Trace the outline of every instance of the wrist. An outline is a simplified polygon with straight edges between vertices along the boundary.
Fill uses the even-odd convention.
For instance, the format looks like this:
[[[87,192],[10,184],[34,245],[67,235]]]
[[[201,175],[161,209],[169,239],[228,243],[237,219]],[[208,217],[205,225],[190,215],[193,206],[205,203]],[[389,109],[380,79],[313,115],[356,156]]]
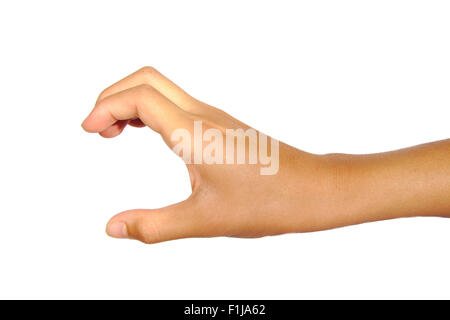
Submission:
[[[294,165],[281,159],[280,176],[286,175],[290,179],[287,183],[282,178],[281,184],[284,190],[289,190],[289,201],[283,201],[284,209],[292,213],[287,226],[288,232],[308,232],[338,227],[359,222],[357,218],[361,212],[357,210],[356,194],[353,181],[357,180],[351,169],[352,156],[340,154],[314,155],[297,150]],[[291,155],[289,159],[295,158]]]

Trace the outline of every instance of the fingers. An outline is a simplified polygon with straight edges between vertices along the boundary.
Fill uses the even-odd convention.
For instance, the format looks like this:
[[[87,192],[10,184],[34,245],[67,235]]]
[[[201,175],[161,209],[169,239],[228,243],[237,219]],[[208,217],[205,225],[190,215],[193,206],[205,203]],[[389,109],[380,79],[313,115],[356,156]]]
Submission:
[[[151,67],[144,67],[114,84],[103,91],[98,98],[97,102],[113,94],[127,89],[145,84],[153,87],[168,99],[181,108],[187,110],[191,109],[193,105],[194,99],[183,90],[155,69]]]
[[[123,131],[127,124],[128,124],[129,120],[120,120],[116,122],[111,126],[105,130],[101,132],[100,133],[101,136],[105,138],[112,138],[117,136]]]
[[[141,85],[114,94],[107,97],[100,101],[85,120],[82,125],[85,130],[89,132],[102,132],[103,135],[110,136],[121,132],[121,126],[127,122],[121,122],[117,125],[117,121],[124,120],[134,120],[138,118],[143,123],[162,135],[167,142],[171,132],[177,128],[184,128],[189,126],[190,121],[187,113],[172,102],[152,87],[148,85]]]
[[[144,127],[145,127],[145,124],[139,119],[131,119],[133,120],[129,120],[128,124],[134,127],[139,127],[137,128]]]
[[[152,67],[144,67],[133,73],[102,91],[97,100],[95,108],[96,108],[100,101],[114,94],[131,88],[143,85],[150,85],[175,104],[185,110],[193,110],[195,106],[195,100],[183,90],[163,75],[158,71]],[[113,125],[104,132],[99,132],[102,137],[111,138],[117,136],[123,131],[127,124],[129,124],[135,127],[142,127],[146,125],[135,121],[131,121]]]
[[[193,208],[192,201],[188,200],[164,208],[153,210],[132,210],[121,213],[115,216],[108,222],[106,230],[107,234],[116,238],[124,238],[135,239],[150,244],[176,239],[200,236],[202,235],[199,221],[196,217],[196,213]]]

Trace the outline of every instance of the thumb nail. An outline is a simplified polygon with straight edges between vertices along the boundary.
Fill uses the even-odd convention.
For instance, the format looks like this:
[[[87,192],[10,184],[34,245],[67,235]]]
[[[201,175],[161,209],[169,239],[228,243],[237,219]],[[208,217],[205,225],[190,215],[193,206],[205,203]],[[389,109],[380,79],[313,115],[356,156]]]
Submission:
[[[128,236],[127,228],[125,223],[120,222],[116,222],[109,225],[108,224],[107,231],[106,231],[109,236],[116,238],[127,238]]]

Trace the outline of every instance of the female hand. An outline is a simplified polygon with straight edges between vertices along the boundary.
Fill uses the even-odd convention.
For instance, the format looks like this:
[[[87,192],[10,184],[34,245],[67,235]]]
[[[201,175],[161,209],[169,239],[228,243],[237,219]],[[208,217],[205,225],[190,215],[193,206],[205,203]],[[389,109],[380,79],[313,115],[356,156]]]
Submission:
[[[123,212],[113,217],[107,225],[107,233],[112,237],[137,239],[146,243],[155,243],[179,238],[224,236],[241,237],[256,237],[286,233],[311,231],[388,218],[417,215],[445,215],[450,213],[450,197],[449,140],[439,143],[408,150],[370,156],[328,155],[315,155],[304,152],[269,138],[220,110],[193,98],[153,68],[145,67],[107,88],[100,95],[94,108],[82,125],[86,131],[98,133],[104,137],[109,138],[119,135],[127,125],[138,127],[148,127],[160,134],[168,146],[185,159],[192,187],[192,195],[184,201],[160,209],[139,209]],[[414,183],[417,173],[411,176],[407,159],[421,170],[418,175],[423,180],[418,184]],[[428,167],[426,160],[430,155],[437,159],[434,165]],[[424,180],[420,172],[428,173],[428,178]]]

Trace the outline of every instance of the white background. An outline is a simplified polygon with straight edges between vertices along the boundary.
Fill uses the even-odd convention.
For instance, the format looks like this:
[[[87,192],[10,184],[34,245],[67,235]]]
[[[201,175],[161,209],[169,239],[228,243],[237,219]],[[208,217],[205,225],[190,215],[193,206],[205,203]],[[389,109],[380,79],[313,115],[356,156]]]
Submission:
[[[386,151],[449,137],[450,94],[450,3],[446,1],[177,1],[76,1],[1,1],[0,8],[0,104],[1,111],[0,224],[0,298],[415,298],[450,298],[450,219],[418,218],[379,222],[315,233],[289,235],[248,240],[223,238],[179,240],[150,246],[133,241],[110,239],[103,231],[110,216],[127,209],[160,207],[187,198],[190,190],[189,179],[182,163],[150,129],[128,129],[118,138],[109,140],[82,131],[80,125],[102,89],[144,65],[154,66],[194,96],[220,108],[260,130],[294,146],[315,153],[343,152],[362,153]]]

